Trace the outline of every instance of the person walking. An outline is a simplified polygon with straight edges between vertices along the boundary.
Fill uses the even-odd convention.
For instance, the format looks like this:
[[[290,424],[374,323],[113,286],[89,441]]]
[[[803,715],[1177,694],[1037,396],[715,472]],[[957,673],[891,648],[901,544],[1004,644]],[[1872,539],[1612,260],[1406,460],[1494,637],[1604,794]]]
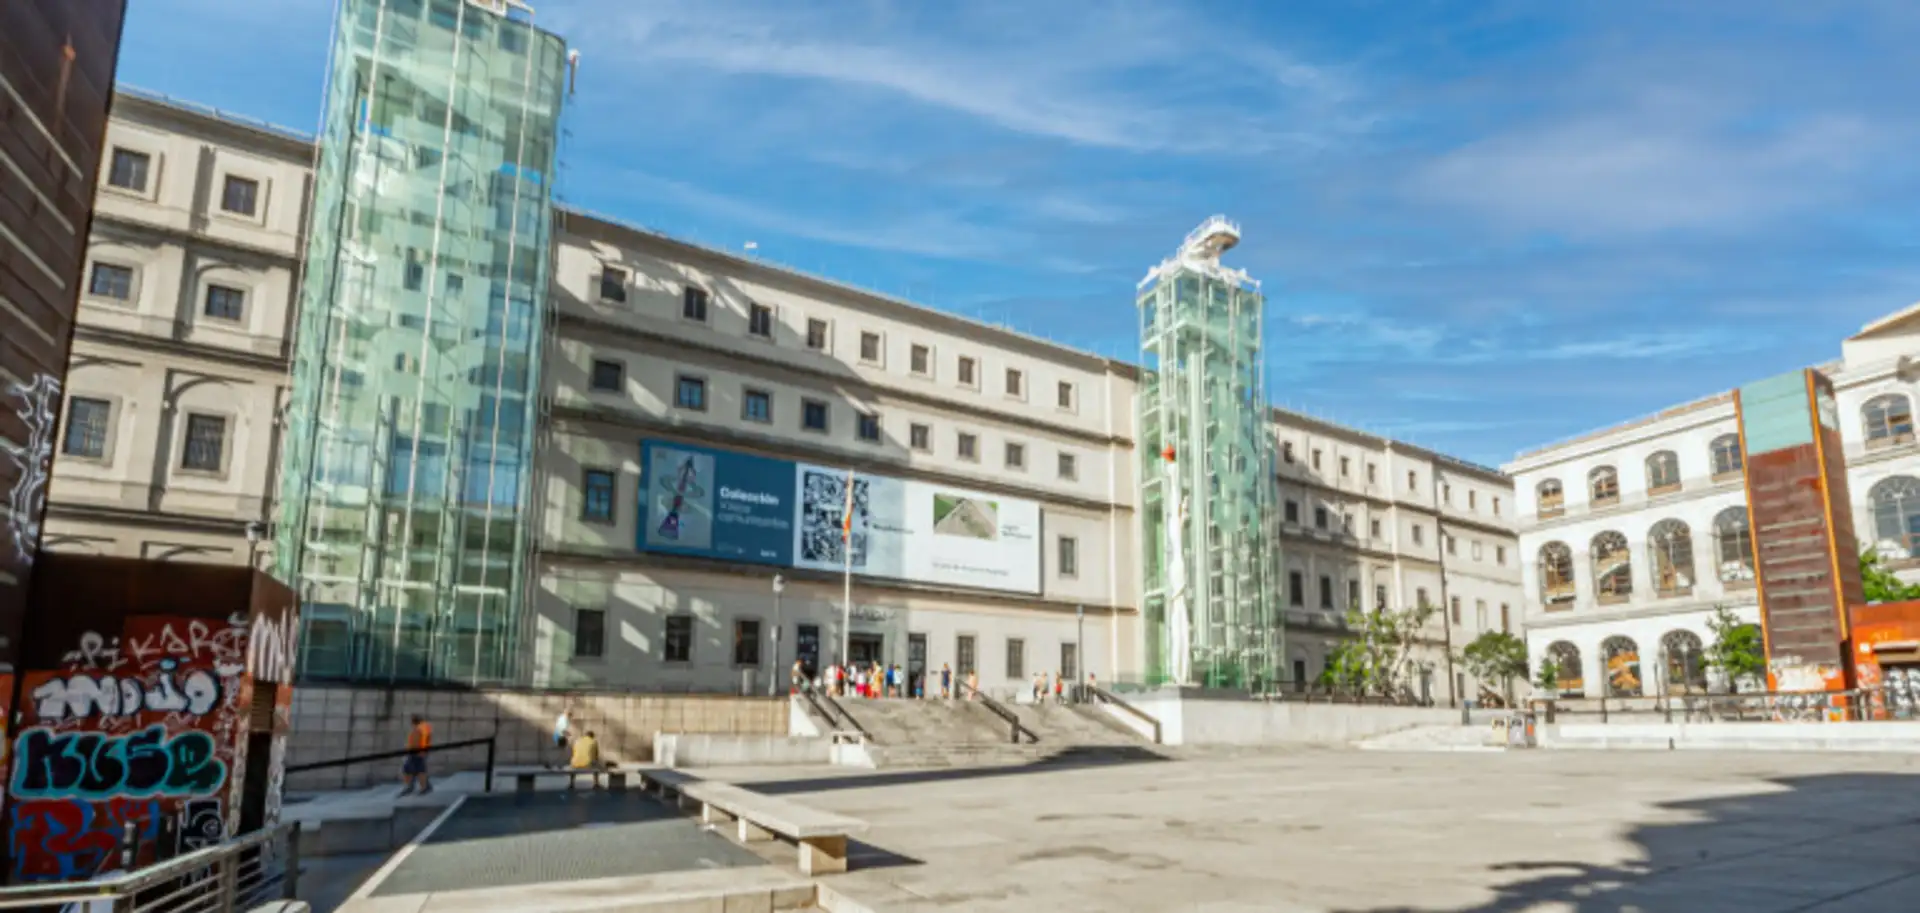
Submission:
[[[1044,690],[1043,673],[1036,672],[1031,687],[1031,700],[1033,704],[1037,705],[1042,702]]]
[[[977,700],[979,695],[978,686],[978,675],[977,670],[970,670],[967,675],[968,699],[973,700]]]
[[[573,742],[569,768],[570,772],[589,772],[593,788],[598,789],[600,785],[600,751],[594,731],[588,729],[583,736]],[[573,778],[570,774],[569,789],[573,784]]]
[[[808,689],[809,681],[806,676],[803,660],[796,659],[791,667],[790,676],[790,683],[791,693],[797,695],[804,689]]]
[[[401,796],[406,796],[417,792],[422,795],[430,794],[433,789],[427,771],[427,753],[432,741],[432,727],[421,715],[413,715],[412,720],[413,725],[407,740],[407,751],[402,770],[404,786]]]
[[[1056,674],[1054,678],[1054,703],[1059,704],[1064,703],[1064,677],[1060,675]]]
[[[940,675],[940,697],[944,700],[950,698],[952,682],[952,674],[950,666],[944,663]]]

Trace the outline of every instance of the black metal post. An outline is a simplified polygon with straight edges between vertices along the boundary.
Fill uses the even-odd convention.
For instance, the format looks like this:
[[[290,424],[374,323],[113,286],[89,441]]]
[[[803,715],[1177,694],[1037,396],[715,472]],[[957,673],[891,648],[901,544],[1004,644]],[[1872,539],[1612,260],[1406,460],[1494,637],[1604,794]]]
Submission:
[[[282,899],[291,901],[297,899],[301,860],[300,848],[302,829],[301,822],[295,821],[288,835],[286,868],[283,884]]]
[[[490,794],[493,790],[495,767],[495,753],[497,736],[497,732],[489,737],[486,744],[485,775],[484,791]]]

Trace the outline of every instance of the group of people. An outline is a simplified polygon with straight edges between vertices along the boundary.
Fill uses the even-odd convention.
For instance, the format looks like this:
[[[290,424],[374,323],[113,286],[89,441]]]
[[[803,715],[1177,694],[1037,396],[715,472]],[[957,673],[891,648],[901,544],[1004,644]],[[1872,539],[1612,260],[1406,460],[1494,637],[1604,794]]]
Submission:
[[[817,690],[832,697],[940,699],[976,699],[980,696],[978,670],[969,670],[961,683],[962,691],[955,693],[956,678],[949,664],[943,664],[936,674],[932,670],[913,676],[896,664],[883,665],[879,663],[831,664],[823,668],[817,676],[809,676],[804,660],[796,660],[790,670],[790,687],[795,694],[805,690]],[[1050,697],[1058,703],[1081,699],[1080,689],[1068,687],[1063,675],[1040,672],[1035,675],[1031,694],[1033,703],[1043,703]],[[1091,672],[1085,679],[1088,686],[1096,684]]]

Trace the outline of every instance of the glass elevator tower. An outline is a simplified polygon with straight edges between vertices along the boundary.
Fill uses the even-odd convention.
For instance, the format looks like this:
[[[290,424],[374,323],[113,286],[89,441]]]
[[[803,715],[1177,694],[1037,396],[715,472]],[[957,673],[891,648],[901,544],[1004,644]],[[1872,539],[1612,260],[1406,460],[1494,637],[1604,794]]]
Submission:
[[[1263,691],[1277,685],[1283,648],[1283,624],[1278,591],[1278,558],[1272,529],[1274,486],[1273,443],[1262,380],[1263,297],[1255,280],[1220,263],[1220,255],[1239,241],[1238,226],[1217,215],[1190,233],[1177,253],[1150,271],[1139,286],[1143,378],[1138,403],[1140,425],[1147,682]]]
[[[532,26],[530,10],[513,0],[343,0],[332,53],[296,342],[277,538],[278,575],[297,589],[305,603],[301,661],[305,675],[375,681],[507,682],[520,676],[531,516],[526,511],[549,251],[555,148],[569,62],[563,39]]]

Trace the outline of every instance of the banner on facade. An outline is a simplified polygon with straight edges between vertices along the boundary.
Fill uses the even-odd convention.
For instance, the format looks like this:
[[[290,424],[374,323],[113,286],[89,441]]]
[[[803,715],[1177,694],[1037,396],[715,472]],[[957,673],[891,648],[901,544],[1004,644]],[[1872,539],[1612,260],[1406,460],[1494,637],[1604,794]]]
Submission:
[[[1040,523],[1038,503],[932,483],[866,474],[853,474],[851,527],[846,529],[849,473],[843,468],[803,464],[672,442],[643,441],[639,543],[640,550],[839,572],[848,564],[843,548],[851,546],[851,571],[862,576],[1027,593],[1040,591]]]

